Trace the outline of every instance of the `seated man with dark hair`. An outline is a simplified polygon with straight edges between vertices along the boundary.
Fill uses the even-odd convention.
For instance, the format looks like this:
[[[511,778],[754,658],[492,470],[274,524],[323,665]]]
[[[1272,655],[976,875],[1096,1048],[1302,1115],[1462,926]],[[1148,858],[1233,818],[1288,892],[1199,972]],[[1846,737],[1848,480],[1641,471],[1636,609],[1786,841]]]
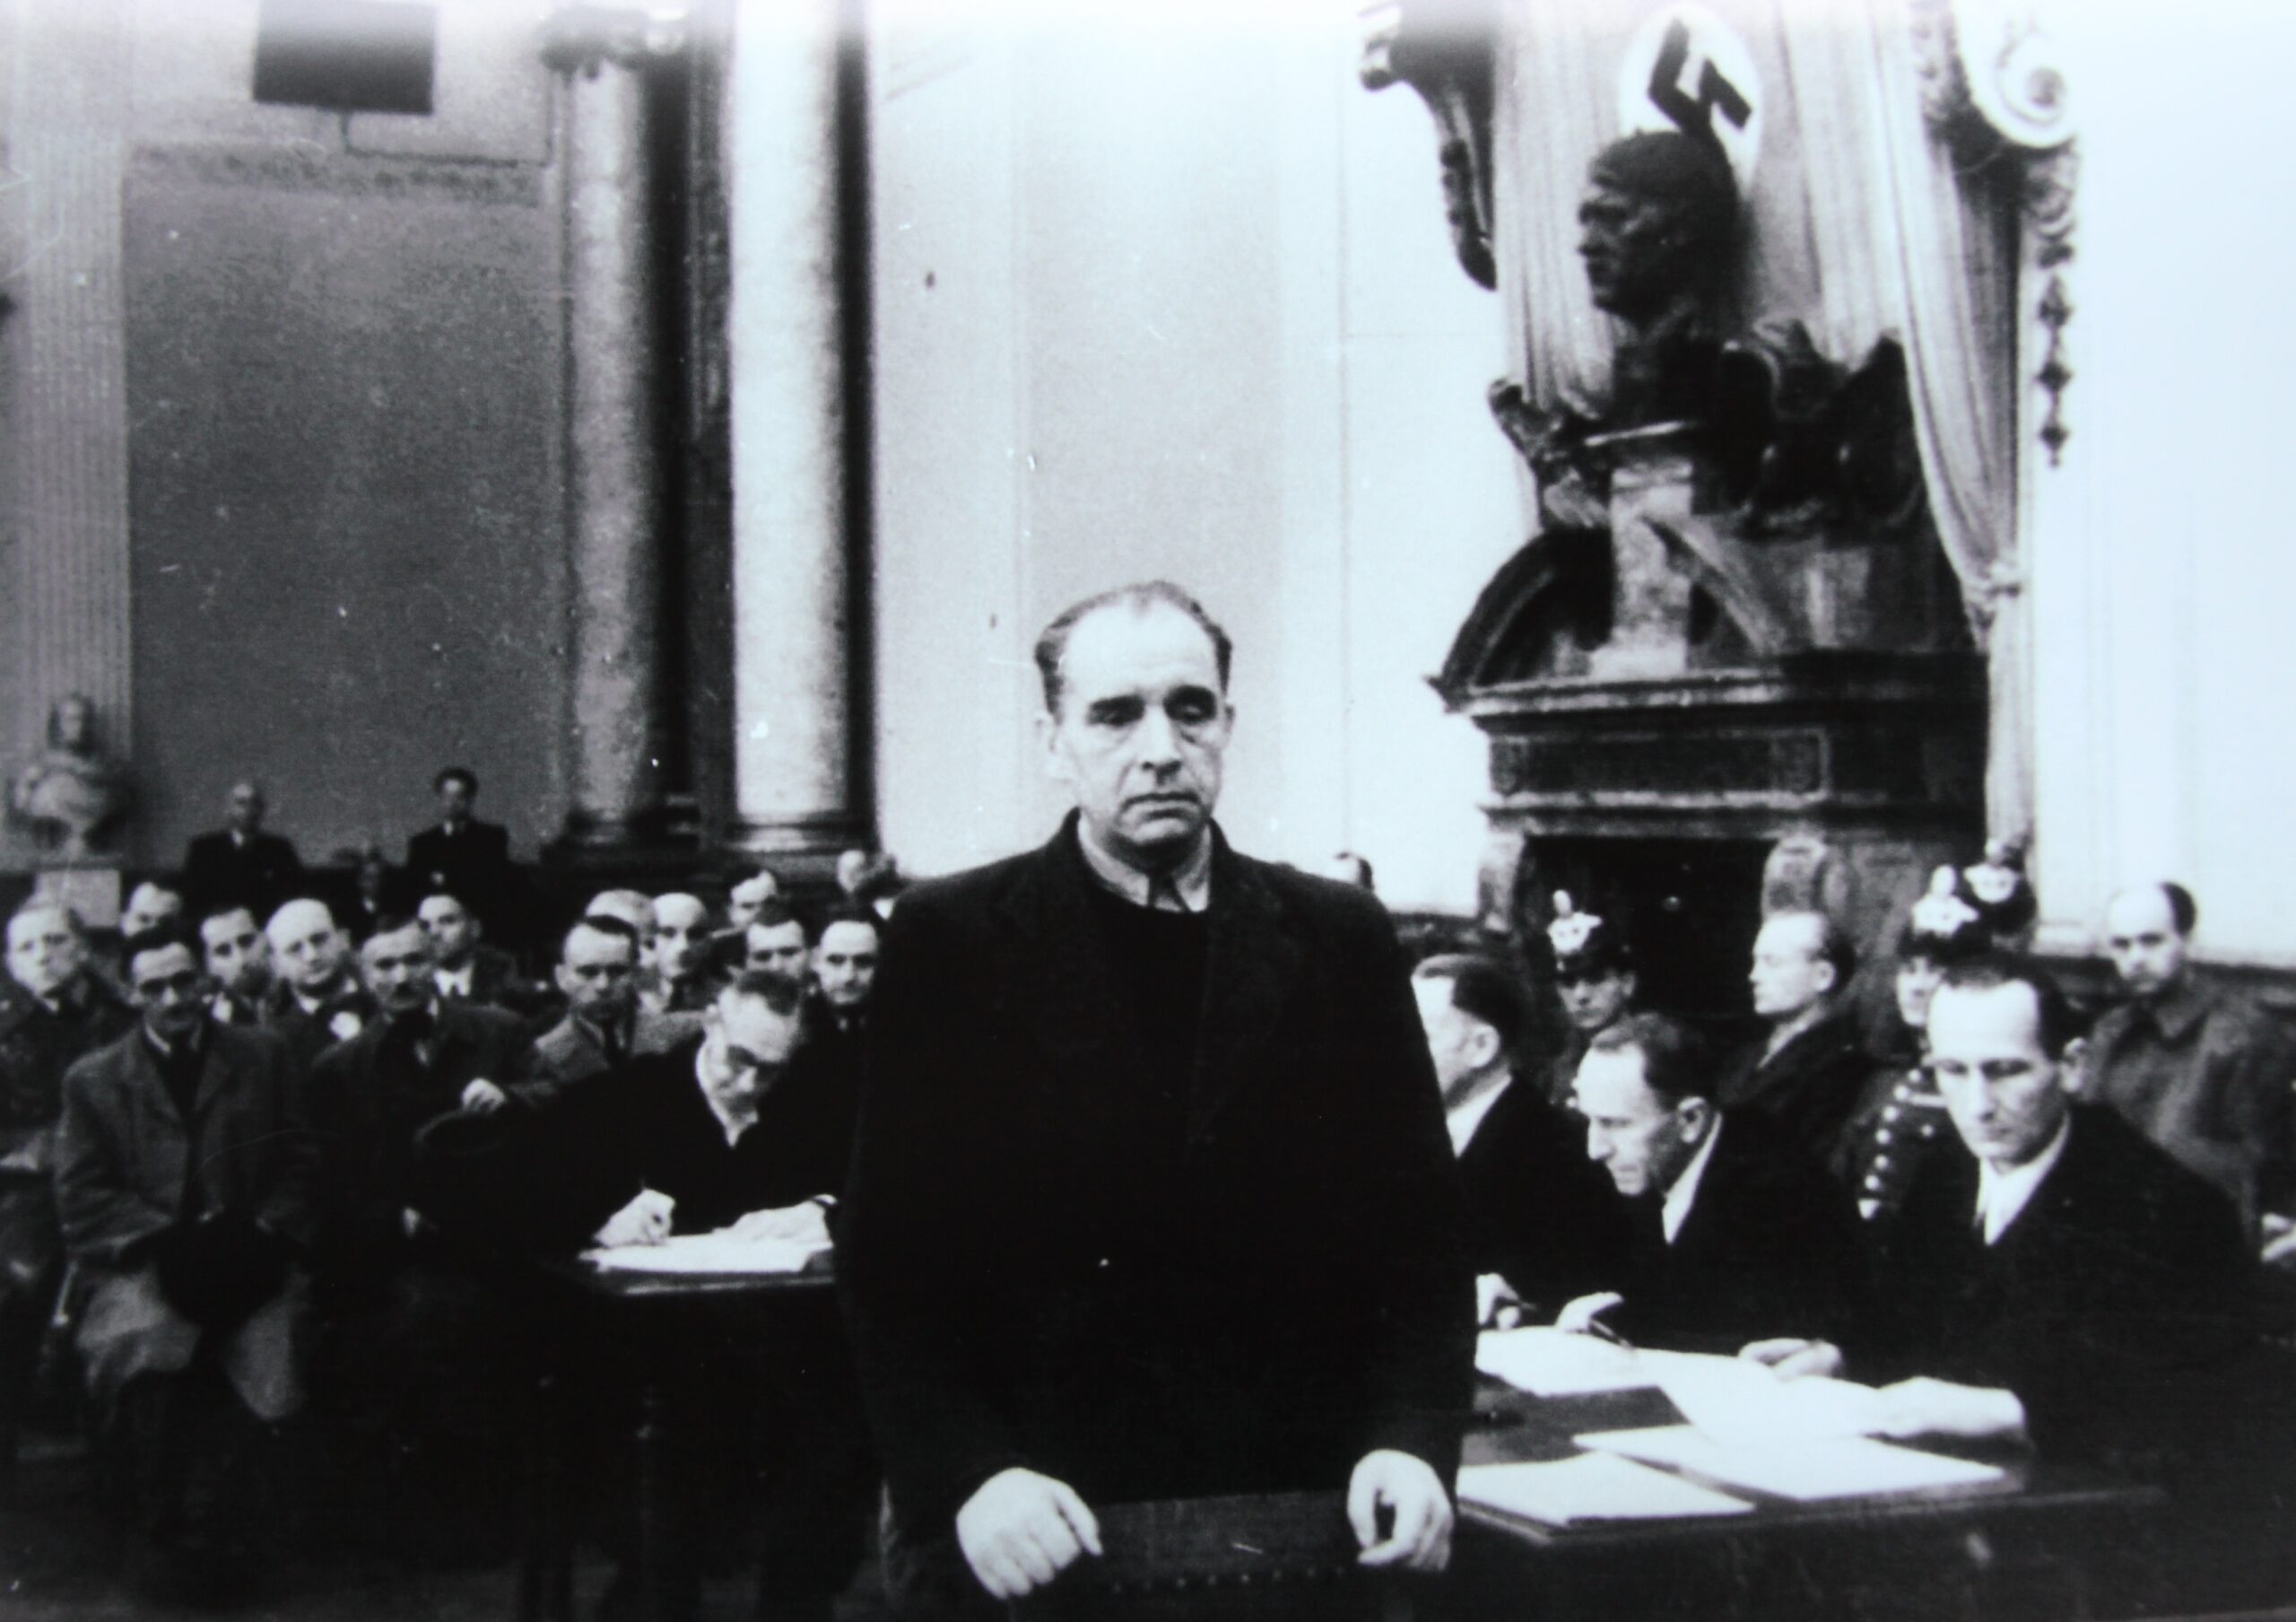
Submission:
[[[1872,1065],[1845,1001],[1857,964],[1855,947],[1838,922],[1822,911],[1787,909],[1764,920],[1754,945],[1749,978],[1754,1011],[1770,1027],[1767,1033],[1732,1057],[1714,1097],[1731,1111],[1766,1115],[1799,1146],[1804,1155],[1822,1165],[1835,1163],[1843,1134],[1869,1080]]]
[[[133,887],[119,920],[119,933],[122,940],[166,927],[181,927],[186,911],[185,897],[178,889],[148,879]]]
[[[1624,1212],[1610,1181],[1587,1158],[1578,1123],[1516,1077],[1511,1057],[1528,1021],[1524,994],[1511,972],[1490,958],[1448,954],[1422,961],[1413,972],[1413,986],[1460,1173],[1464,1246],[1477,1274],[1480,1315],[1488,1322],[1501,1307],[1544,1309],[1542,1316],[1615,1277],[1628,1233]]]
[[[671,891],[652,899],[654,948],[652,972],[640,986],[640,1006],[657,1014],[699,1012],[711,1001],[715,989],[709,954],[711,919],[709,905],[694,894]]]
[[[535,1041],[525,1066],[523,1087],[538,1097],[639,1055],[668,1051],[700,1033],[700,1016],[689,1013],[657,1014],[638,1005],[640,949],[639,932],[620,917],[593,912],[571,926],[563,937],[556,981],[569,1006],[565,1016]]]
[[[245,905],[232,905],[204,916],[197,926],[204,966],[212,985],[210,1016],[228,1026],[262,1025],[264,1006],[275,982],[269,943],[254,914]]]
[[[744,934],[743,966],[748,970],[783,975],[802,981],[806,972],[812,944],[804,925],[793,910],[780,901],[769,901],[761,907]]]
[[[1717,1107],[1710,1065],[1692,1033],[1665,1015],[1631,1014],[1596,1035],[1580,1066],[1576,1096],[1587,1123],[1587,1151],[1630,1203],[1634,1231],[1628,1257],[1605,1290],[1571,1303],[1558,1321],[1566,1328],[1590,1329],[1597,1318],[1636,1343],[1690,1349],[1733,1349],[1781,1324],[1803,1324],[1813,1337],[1839,1332],[1853,1321],[1864,1295],[1856,1211],[1845,1191],[1786,1134],[1761,1113]]]
[[[421,900],[414,915],[431,942],[434,981],[442,998],[503,1011],[531,1023],[555,1006],[546,989],[521,976],[515,957],[483,940],[483,927],[474,911],[451,891],[437,891]]]
[[[303,1398],[300,1340],[309,1308],[304,1262],[314,1235],[311,1199],[316,1144],[303,1117],[297,1077],[284,1044],[270,1033],[219,1026],[206,1016],[207,985],[190,940],[164,929],[130,937],[125,961],[141,1020],[135,1031],[78,1061],[67,1075],[57,1150],[57,1202],[69,1253],[90,1289],[78,1335],[100,1427],[122,1474],[126,1507],[162,1565],[152,1574],[187,1598],[216,1598],[250,1575],[245,1545],[253,1533],[249,1473],[262,1450],[262,1430],[295,1414]]]

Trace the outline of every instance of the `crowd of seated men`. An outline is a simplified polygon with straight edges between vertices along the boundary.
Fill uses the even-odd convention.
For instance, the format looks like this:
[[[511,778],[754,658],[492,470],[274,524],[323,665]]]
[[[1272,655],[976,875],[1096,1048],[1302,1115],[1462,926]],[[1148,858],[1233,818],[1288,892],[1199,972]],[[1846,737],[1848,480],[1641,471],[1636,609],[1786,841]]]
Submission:
[[[468,817],[469,774],[441,773],[442,824],[411,842],[406,878],[356,939],[283,840],[263,832],[260,790],[235,788],[229,830],[195,841],[179,882],[143,884],[129,895],[117,951],[103,951],[68,907],[34,899],[9,920],[0,1057],[0,1457],[13,1462],[22,1422],[80,1415],[101,1466],[105,1501],[133,1533],[132,1574],[165,1598],[228,1600],[289,1546],[385,1552],[430,1565],[488,1562],[508,1554],[519,1521],[516,1420],[544,1347],[511,1260],[737,1225],[822,1234],[848,1156],[878,932],[899,877],[883,860],[848,865],[871,891],[794,911],[770,872],[747,873],[723,895],[604,891],[558,938],[547,982],[488,942],[487,909],[505,906],[503,844]],[[735,1453],[696,1465],[735,1500],[763,1472],[774,1608],[819,1616],[859,1560],[874,1484],[859,1414],[826,1295],[783,1378],[715,1357],[674,1386],[711,1410],[683,1434],[743,1438]],[[780,1450],[756,1456],[746,1416],[771,1396]],[[613,1402],[615,1370],[579,1369]],[[78,1391],[38,1413],[40,1383]]]
[[[68,909],[35,900],[9,920],[0,1051],[0,1464],[43,1367],[76,1369],[112,1503],[136,1532],[142,1571],[162,1591],[230,1595],[283,1536],[372,1543],[426,1561],[499,1557],[514,1526],[515,1404],[557,1327],[519,1292],[503,1260],[720,1230],[825,1243],[854,1134],[879,932],[900,883],[889,861],[851,852],[831,906],[796,911],[763,871],[715,892],[602,890],[554,940],[546,980],[491,942],[526,927],[502,832],[472,816],[476,780],[457,769],[439,774],[440,823],[409,842],[406,864],[329,899],[264,821],[261,789],[238,785],[224,830],[193,842],[178,885],[144,884],[128,897],[113,967]],[[1626,931],[1561,896],[1546,946],[1564,1039],[1532,1052],[1536,980],[1503,956],[1447,952],[1419,963],[1413,981],[1450,1130],[1484,1323],[1544,1322],[1653,1347],[1735,1352],[1795,1376],[1843,1373],[1883,1387],[1889,1434],[2092,1460],[2235,1517],[2245,1505],[2195,1465],[2280,1449],[2286,1393],[2255,1387],[2261,1283],[2296,1271],[2296,1062],[2273,1019],[2187,961],[2199,909],[2178,885],[2139,885],[2112,897],[2100,937],[2126,995],[2090,1025],[2019,949],[2035,911],[2022,877],[1995,858],[1937,876],[1876,974],[1824,912],[1785,910],[1762,920],[1747,974],[1761,1033],[1735,1053],[1642,999]],[[822,1617],[860,1560],[874,1487],[869,1448],[833,1305],[764,1344],[712,1347],[675,1379],[676,1486],[695,1511],[755,1508],[765,1530],[766,1615]],[[608,1450],[632,1381],[611,1347],[584,1364]],[[627,1554],[627,1504],[604,1512],[606,1542]]]

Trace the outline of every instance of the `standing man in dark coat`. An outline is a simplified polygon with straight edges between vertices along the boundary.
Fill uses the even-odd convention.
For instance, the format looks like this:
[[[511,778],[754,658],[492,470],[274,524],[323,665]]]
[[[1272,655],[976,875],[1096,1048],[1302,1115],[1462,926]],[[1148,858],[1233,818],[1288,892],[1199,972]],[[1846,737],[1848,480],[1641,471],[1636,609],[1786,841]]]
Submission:
[[[1738,1053],[1726,1068],[1716,1095],[1724,1109],[1765,1115],[1811,1160],[1823,1166],[1834,1164],[1841,1138],[1874,1068],[1844,999],[1857,967],[1856,950],[1838,923],[1823,912],[1794,909],[1766,918],[1756,938],[1749,978],[1755,1014],[1769,1025],[1769,1032]]]
[[[227,805],[225,828],[195,836],[188,843],[183,861],[182,882],[188,914],[196,919],[235,906],[246,906],[257,920],[267,919],[280,904],[300,891],[305,871],[292,843],[283,836],[262,831],[267,804],[260,785],[244,779],[232,786]]]
[[[440,822],[409,837],[404,869],[418,895],[444,891],[458,895],[480,920],[489,936],[515,946],[523,944],[513,916],[521,885],[511,863],[507,829],[474,817],[473,809],[479,789],[476,774],[462,766],[449,766],[439,772],[432,784],[440,812]]]
[[[889,923],[872,1007],[867,1086],[838,1251],[848,1321],[891,1496],[893,1565],[908,1583],[945,1579],[942,1605],[1029,1594],[1099,1544],[1096,1503],[1342,1487],[1366,1565],[1436,1568],[1447,1560],[1452,1513],[1447,1491],[1471,1382],[1473,1295],[1455,1240],[1456,1173],[1403,960],[1379,904],[1361,892],[1236,855],[1211,822],[1231,730],[1228,638],[1189,595],[1161,581],[1094,597],[1057,617],[1036,648],[1046,706],[1039,726],[1051,774],[1073,791],[1078,810],[1042,850],[908,892]]]

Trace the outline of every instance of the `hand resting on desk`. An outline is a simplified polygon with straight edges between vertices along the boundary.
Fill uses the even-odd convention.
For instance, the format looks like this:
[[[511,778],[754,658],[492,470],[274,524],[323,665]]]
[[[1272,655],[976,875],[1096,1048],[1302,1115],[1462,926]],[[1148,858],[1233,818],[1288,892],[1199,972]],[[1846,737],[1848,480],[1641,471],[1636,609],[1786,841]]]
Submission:
[[[813,1248],[825,1248],[830,1244],[824,1207],[814,1199],[787,1207],[747,1212],[724,1230],[737,1239],[785,1241]]]
[[[622,1246],[659,1244],[670,1236],[675,1201],[668,1196],[646,1188],[613,1216],[597,1231],[591,1243],[599,1248],[611,1249]]]
[[[989,1478],[955,1514],[956,1539],[975,1576],[994,1600],[1015,1600],[1048,1583],[1087,1551],[1098,1557],[1102,1551],[1097,1520],[1080,1496],[1065,1482],[1015,1466]]]
[[[1363,1456],[1352,1472],[1347,1497],[1348,1518],[1362,1550],[1358,1563],[1371,1567],[1396,1566],[1420,1572],[1440,1572],[1448,1564],[1455,1514],[1448,1495],[1432,1468],[1417,1456],[1396,1450],[1378,1449]],[[1379,1511],[1390,1511],[1389,1530],[1383,1539],[1378,1533]]]
[[[1558,1313],[1554,1327],[1569,1332],[1580,1333],[1596,1333],[1595,1323],[1600,1314],[1624,1303],[1624,1296],[1614,1292],[1600,1292],[1576,1298],[1567,1303]]]
[[[2013,1391],[2000,1388],[1976,1387],[1920,1375],[1877,1390],[1877,1417],[1871,1434],[1901,1440],[1931,1435],[1971,1439],[2023,1439],[2027,1431],[2023,1405]],[[1754,1342],[1741,1349],[1740,1357],[1770,1367],[1782,1377],[1811,1376],[1839,1378],[1846,1364],[1840,1348],[1829,1342],[1791,1337]]]

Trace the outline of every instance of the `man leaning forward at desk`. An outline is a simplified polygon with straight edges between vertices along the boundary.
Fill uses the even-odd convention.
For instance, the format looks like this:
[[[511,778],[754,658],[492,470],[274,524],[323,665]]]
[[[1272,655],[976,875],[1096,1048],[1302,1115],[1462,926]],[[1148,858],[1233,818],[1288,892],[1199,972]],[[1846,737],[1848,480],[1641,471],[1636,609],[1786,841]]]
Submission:
[[[889,1563],[898,1603],[946,1612],[1032,1593],[1100,1546],[1097,1510],[1118,1502],[1343,1487],[1364,1565],[1439,1569],[1453,1524],[1448,1491],[1471,1381],[1474,1292],[1455,1237],[1455,1169],[1405,967],[1382,910],[1362,892],[1237,855],[1211,822],[1231,728],[1229,639],[1189,595],[1161,581],[1102,594],[1057,617],[1038,642],[1047,764],[1078,807],[1044,849],[909,891],[886,928],[871,1022],[865,1100],[837,1256],[849,1327],[891,1495]]]

